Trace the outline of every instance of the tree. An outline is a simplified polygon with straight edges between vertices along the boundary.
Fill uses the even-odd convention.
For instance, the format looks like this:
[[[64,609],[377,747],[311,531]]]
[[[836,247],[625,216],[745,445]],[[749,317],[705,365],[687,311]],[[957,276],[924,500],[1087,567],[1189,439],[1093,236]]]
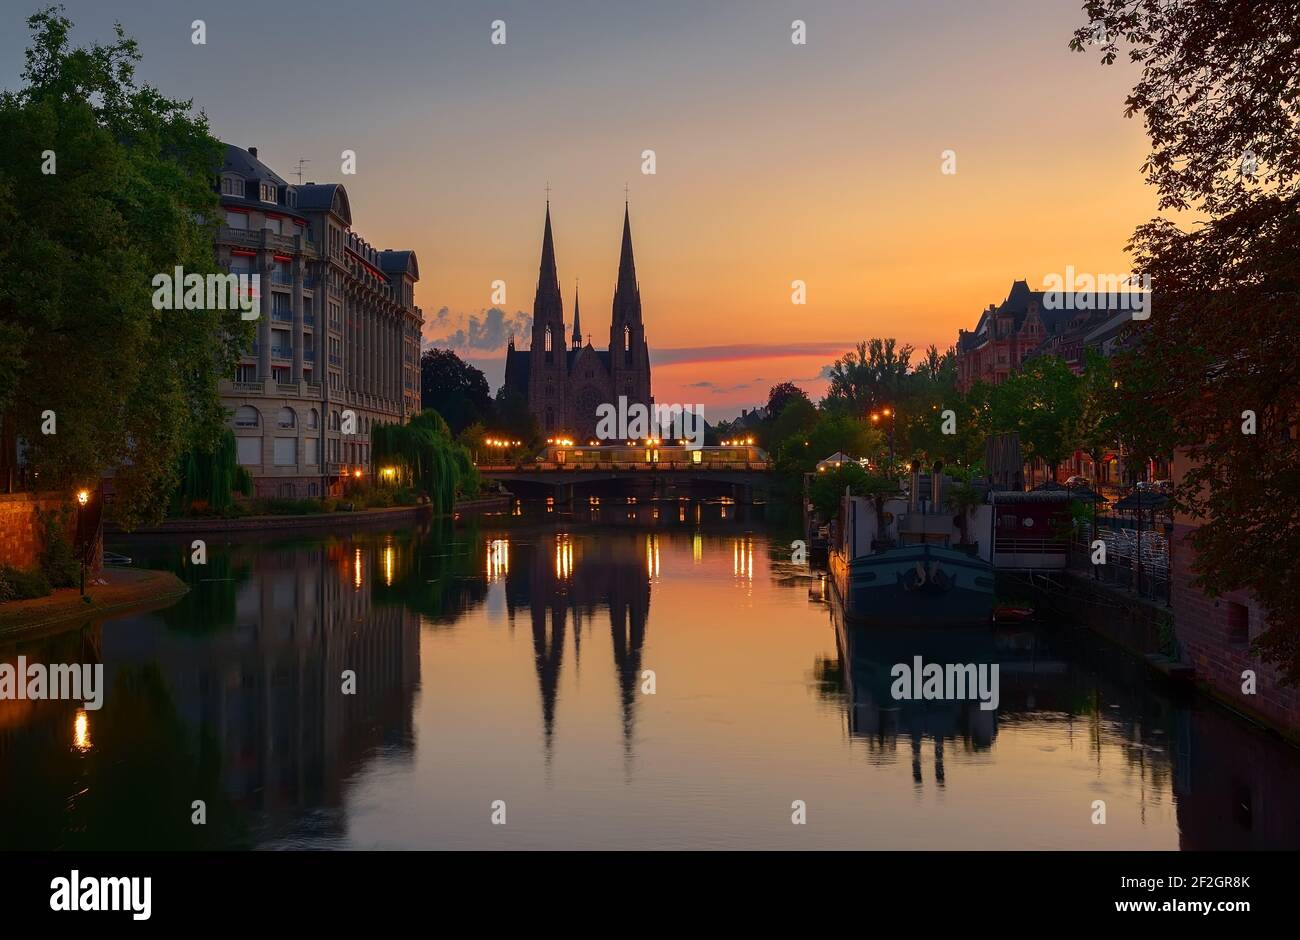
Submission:
[[[1119,437],[1120,394],[1111,361],[1093,349],[1085,352],[1085,365],[1080,385],[1080,411],[1074,436],[1077,446],[1092,459],[1094,466],[1100,466],[1107,452],[1117,449]]]
[[[436,411],[426,410],[411,418],[406,425],[388,424],[372,428],[373,463],[395,466],[403,479],[409,479],[423,493],[427,494],[436,512],[443,514],[452,512],[457,496],[471,497],[477,494],[480,483],[479,475],[466,448],[452,439],[449,426]]]
[[[534,448],[541,443],[540,425],[528,405],[527,399],[520,393],[502,386],[497,393],[495,407],[500,431],[523,442],[525,447]]]
[[[223,153],[202,115],[190,115],[191,102],[168,99],[152,88],[133,83],[139,47],[117,27],[113,43],[73,49],[69,44],[70,21],[53,7],[27,18],[32,35],[21,90],[0,94],[0,294],[0,415],[3,419],[1,468],[12,463],[16,439],[24,439],[43,488],[83,485],[115,471],[113,513],[127,527],[161,518],[179,478],[180,457],[190,446],[211,453],[227,423],[217,390],[218,379],[232,374],[239,349],[252,340],[252,326],[233,310],[155,310],[151,302],[154,276],[181,266],[186,274],[216,273],[214,239],[220,213],[214,178]],[[41,433],[51,413],[57,433]]]
[[[1300,442],[1295,421],[1300,409],[1300,318],[1295,311],[1300,262],[1300,90],[1295,63],[1300,55],[1300,7],[1293,3],[1091,0],[1083,8],[1092,22],[1076,32],[1070,46],[1085,51],[1098,37],[1103,64],[1115,62],[1121,40],[1143,70],[1125,104],[1128,116],[1142,114],[1152,146],[1143,171],[1158,190],[1161,208],[1195,209],[1206,219],[1190,232],[1165,219],[1154,219],[1138,228],[1130,244],[1139,269],[1151,277],[1155,303],[1138,351],[1116,367],[1125,401],[1142,396],[1146,419],[1121,431],[1147,438],[1166,428],[1164,444],[1191,465],[1174,495],[1177,506],[1201,524],[1192,535],[1196,584],[1212,596],[1243,588],[1251,590],[1265,610],[1268,627],[1256,644],[1266,659],[1281,665],[1286,683],[1300,683]],[[1254,433],[1245,433],[1249,412],[1254,416]]]
[[[776,416],[769,427],[765,429],[765,446],[774,454],[788,441],[796,440],[801,447],[808,434],[816,425],[819,419],[819,415],[815,407],[805,396],[792,398]]]
[[[421,356],[421,408],[436,410],[447,422],[455,435],[476,422],[491,426],[496,420],[496,414],[486,378],[482,371],[462,360],[452,349],[425,349]]]
[[[1023,364],[1020,372],[1008,381],[1024,385],[1023,403],[1019,431],[1028,456],[1040,459],[1047,465],[1051,479],[1055,479],[1058,467],[1074,451],[1080,411],[1079,379],[1062,359],[1054,356],[1038,356]]]
[[[769,421],[775,420],[792,402],[800,400],[811,404],[806,393],[796,385],[790,382],[784,382],[772,387],[770,391],[766,410]]]
[[[907,344],[897,349],[895,338],[882,339],[876,338],[858,343],[857,347],[835,361],[829,369],[830,382],[825,404],[830,409],[842,414],[864,415],[877,408],[887,405],[896,405],[901,396],[908,372],[913,347]]]

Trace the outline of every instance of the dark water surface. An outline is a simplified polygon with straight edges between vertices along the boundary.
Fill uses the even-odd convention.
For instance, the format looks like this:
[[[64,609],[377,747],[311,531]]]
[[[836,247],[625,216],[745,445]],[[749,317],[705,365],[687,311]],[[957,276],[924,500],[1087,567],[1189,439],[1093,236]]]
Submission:
[[[0,659],[103,663],[107,688],[102,710],[80,711],[76,702],[0,701],[0,847],[690,848],[1300,848],[1300,753],[1225,711],[1153,684],[1144,668],[1091,636],[1056,624],[938,632],[845,629],[829,588],[818,575],[788,564],[790,538],[754,508],[668,501],[567,514],[536,509],[459,524],[293,537],[212,535],[206,567],[185,566],[190,537],[109,544],[142,564],[173,568],[194,585],[190,595],[160,611],[110,619],[0,648]],[[918,654],[930,661],[999,663],[1000,704],[994,712],[967,701],[895,702],[889,694],[890,668]],[[807,825],[791,825],[793,801],[804,801]],[[493,801],[504,801],[505,825],[492,825]],[[206,824],[192,824],[195,800],[205,803]],[[1092,823],[1097,800],[1105,802],[1106,824]],[[345,670],[355,674],[355,694],[343,694]]]

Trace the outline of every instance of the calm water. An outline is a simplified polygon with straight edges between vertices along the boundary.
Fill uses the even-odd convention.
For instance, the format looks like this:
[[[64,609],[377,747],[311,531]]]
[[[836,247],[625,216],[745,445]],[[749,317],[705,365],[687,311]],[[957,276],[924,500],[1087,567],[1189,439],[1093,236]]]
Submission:
[[[103,662],[108,689],[102,710],[79,714],[76,703],[0,702],[0,845],[5,847],[688,848],[1300,848],[1300,754],[1211,704],[1169,697],[1135,664],[1092,637],[1055,625],[935,633],[845,629],[828,586],[787,562],[790,537],[753,508],[674,502],[566,514],[536,510],[458,525],[272,540],[213,536],[206,568],[182,568],[189,540],[122,540],[110,548],[183,573],[195,589],[176,605],[1,648],[1,659]],[[929,661],[1000,663],[1000,708],[988,713],[973,703],[896,703],[888,696],[890,666],[918,655]],[[794,800],[807,804],[807,826],[790,824]],[[191,825],[192,802],[206,803],[207,825]],[[1091,824],[1093,801],[1106,801],[1107,824]],[[490,824],[495,800],[505,801],[506,825]],[[342,694],[344,670],[355,672],[355,695]]]

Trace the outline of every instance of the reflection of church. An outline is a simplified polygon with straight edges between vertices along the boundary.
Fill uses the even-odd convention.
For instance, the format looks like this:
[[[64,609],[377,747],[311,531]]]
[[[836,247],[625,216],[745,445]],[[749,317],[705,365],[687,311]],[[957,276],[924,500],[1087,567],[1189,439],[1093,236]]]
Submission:
[[[601,612],[607,612],[620,702],[625,755],[631,757],[636,701],[640,689],[643,653],[650,602],[650,581],[646,551],[653,551],[653,534],[613,531],[598,538],[580,539],[562,533],[548,534],[531,546],[517,546],[516,552],[532,551],[528,563],[512,565],[505,579],[509,618],[513,625],[517,610],[527,607],[531,624],[536,671],[540,690],[544,738],[548,759],[553,742],[559,685],[570,631],[574,669],[580,668],[584,628],[589,637]]]
[[[597,408],[606,402],[616,407],[620,396],[626,397],[629,406],[636,403],[652,406],[650,368],[632,247],[629,217],[626,204],[618,276],[613,298],[609,346],[603,351],[593,347],[589,335],[584,343],[576,292],[571,348],[566,347],[566,334],[548,201],[538,282],[534,303],[530,350],[516,350],[511,336],[505,366],[505,389],[522,396],[548,436],[564,433],[585,441],[596,436]]]

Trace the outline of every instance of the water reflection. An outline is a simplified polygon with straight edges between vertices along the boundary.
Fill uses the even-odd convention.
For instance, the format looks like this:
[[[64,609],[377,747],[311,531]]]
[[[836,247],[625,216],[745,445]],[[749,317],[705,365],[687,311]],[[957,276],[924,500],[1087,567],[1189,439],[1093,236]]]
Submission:
[[[785,560],[789,543],[753,506],[609,500],[610,505],[512,507],[508,514],[464,525],[262,542],[210,540],[207,567],[186,567],[186,541],[131,544],[129,553],[145,563],[173,565],[192,585],[192,593],[164,611],[114,619],[0,649],[0,659],[105,664],[104,709],[88,713],[75,702],[0,701],[0,795],[10,818],[0,837],[4,847],[390,846],[395,847],[791,847],[790,799],[806,799],[815,823],[799,834],[799,847],[1295,848],[1300,845],[1300,755],[1221,710],[1151,689],[1145,669],[1088,635],[1060,628],[869,632],[846,624],[824,579]],[[1001,704],[994,711],[970,701],[894,701],[890,669],[919,655],[927,662],[998,662]],[[509,833],[489,831],[486,801],[501,797],[512,807]],[[1089,824],[1090,802],[1108,801],[1108,826]],[[205,802],[208,825],[190,824],[193,801]],[[654,695],[642,690],[650,669],[657,678]]]

